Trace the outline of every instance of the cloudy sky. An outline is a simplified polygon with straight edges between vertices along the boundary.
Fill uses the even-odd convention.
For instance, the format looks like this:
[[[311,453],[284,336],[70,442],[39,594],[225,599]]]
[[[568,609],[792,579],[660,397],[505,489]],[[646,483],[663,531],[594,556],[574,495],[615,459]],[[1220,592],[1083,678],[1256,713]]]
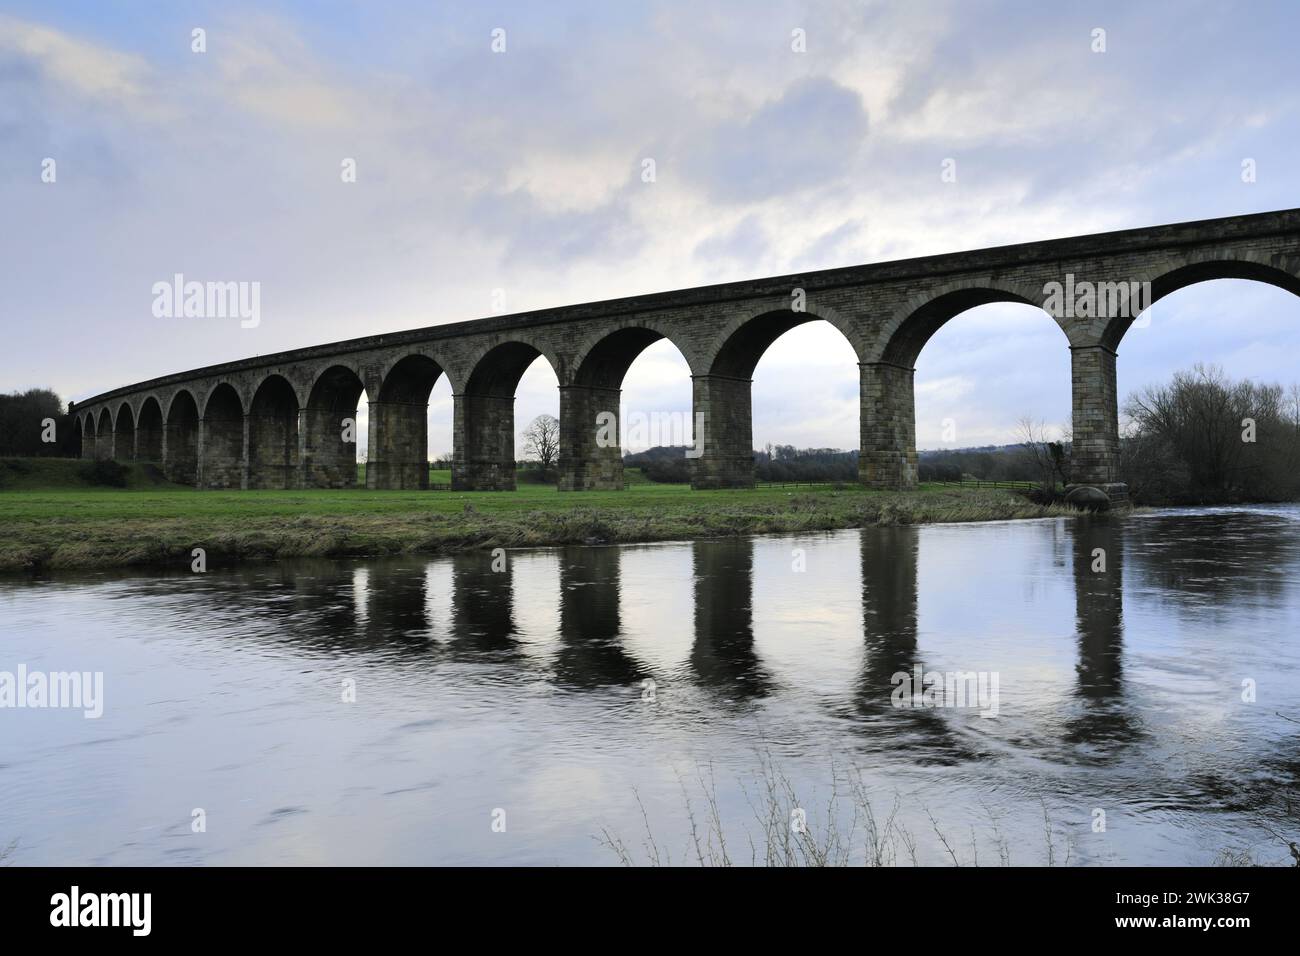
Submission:
[[[163,373],[330,340],[490,315],[499,289],[509,312],[709,283],[1299,205],[1300,75],[1294,47],[1300,13],[1293,3],[1125,3],[823,2],[274,3],[0,2],[0,319],[0,391],[48,385],[72,400]],[[1011,441],[1020,416],[1069,421],[1069,359],[1063,336],[1047,316],[1027,306],[987,306],[956,317],[921,352],[917,375],[918,446],[939,447],[943,418],[955,419],[959,445]],[[1291,382],[1300,334],[1300,301],[1274,288],[1227,281],[1193,286],[1157,304],[1149,327],[1132,330],[1120,348],[1121,395],[1198,361],[1218,361],[1233,375]],[[754,386],[754,443],[857,447],[857,371],[849,344],[822,322],[785,335],[758,365]],[[151,287],[173,276],[261,283],[261,324],[245,330],[233,319],[154,318]],[[624,388],[625,407],[649,412],[689,409],[686,364],[662,341],[635,363]],[[559,407],[553,372],[539,359],[519,387],[517,423]],[[450,451],[450,392],[441,382],[431,404],[431,452]],[[356,161],[356,183],[342,182],[343,160]],[[193,29],[205,30],[207,52],[192,51]],[[944,160],[956,160],[956,183],[940,177]],[[655,160],[655,182],[641,181],[644,159]],[[1254,160],[1256,182],[1242,182],[1244,159]],[[41,181],[46,158],[55,160],[55,182]],[[505,52],[492,51],[496,29],[504,30]]]

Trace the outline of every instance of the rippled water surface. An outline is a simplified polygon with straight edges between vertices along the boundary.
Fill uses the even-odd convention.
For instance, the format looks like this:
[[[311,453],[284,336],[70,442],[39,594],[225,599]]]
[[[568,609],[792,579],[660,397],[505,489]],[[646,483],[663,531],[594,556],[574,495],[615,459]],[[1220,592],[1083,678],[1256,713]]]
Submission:
[[[103,671],[104,716],[94,721],[76,710],[0,709],[0,847],[16,840],[15,864],[618,863],[602,835],[624,840],[635,860],[646,860],[646,823],[662,853],[691,862],[689,804],[703,827],[711,792],[733,859],[749,862],[751,840],[761,847],[765,781],[784,779],[815,834],[832,824],[847,834],[856,784],[882,821],[893,812],[899,863],[951,863],[941,832],[961,862],[1136,864],[1210,864],[1221,851],[1245,849],[1265,863],[1287,856],[1272,831],[1295,833],[1300,732],[1300,509],[1288,507],[1143,514],[1131,517],[876,529],[811,536],[511,552],[502,571],[488,554],[382,562],[293,564],[197,575],[68,577],[0,581],[0,671]],[[891,676],[919,665],[924,671],[996,674],[997,716],[975,707],[893,707]],[[207,832],[192,832],[194,810],[202,809]]]

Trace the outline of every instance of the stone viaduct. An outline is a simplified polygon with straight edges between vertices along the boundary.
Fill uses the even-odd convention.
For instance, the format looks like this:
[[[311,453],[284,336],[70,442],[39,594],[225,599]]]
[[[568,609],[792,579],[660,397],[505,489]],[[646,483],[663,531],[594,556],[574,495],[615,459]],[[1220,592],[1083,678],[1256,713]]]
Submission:
[[[860,370],[860,481],[876,487],[905,488],[917,483],[913,381],[917,355],[942,324],[969,308],[999,301],[1041,306],[1059,327],[1072,357],[1074,481],[1099,486],[1114,481],[1118,443],[1116,360],[1119,343],[1143,307],[1189,284],[1222,277],[1264,281],[1300,294],[1300,208],[752,280],[440,325],[304,348],[164,376],[97,395],[71,408],[82,431],[82,456],[157,461],[171,479],[207,488],[349,487],[356,483],[356,448],[343,426],[365,394],[369,403],[368,488],[405,489],[427,487],[427,406],[437,378],[447,376],[454,395],[453,488],[468,490],[514,489],[514,393],[523,372],[540,355],[551,364],[560,385],[560,489],[618,489],[624,487],[620,447],[600,439],[599,413],[618,416],[623,375],[643,349],[663,337],[672,341],[690,367],[696,428],[695,488],[752,486],[751,376],[760,358],[781,334],[807,321],[828,320],[855,349]]]

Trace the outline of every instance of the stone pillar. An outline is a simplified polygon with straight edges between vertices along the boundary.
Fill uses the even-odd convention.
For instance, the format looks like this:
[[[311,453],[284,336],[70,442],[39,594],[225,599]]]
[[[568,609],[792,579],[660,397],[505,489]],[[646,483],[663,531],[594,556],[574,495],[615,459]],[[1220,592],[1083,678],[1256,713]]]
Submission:
[[[299,447],[298,426],[299,413],[295,411],[288,415],[271,412],[246,416],[245,421],[247,476],[245,487],[259,489],[283,490],[300,487]]]
[[[624,482],[619,415],[620,411],[621,389],[581,386],[561,386],[560,394],[559,490],[623,490]]]
[[[752,432],[751,380],[718,375],[693,375],[693,407],[696,432],[694,438],[696,454],[692,483],[695,490],[754,486]]]
[[[1116,369],[1116,352],[1102,346],[1071,347],[1072,366],[1073,420],[1071,483],[1098,486],[1118,481],[1118,454],[1119,450]]]
[[[369,402],[369,404],[368,447],[366,482],[367,488],[383,490],[427,489],[429,468],[427,455],[428,433],[427,427],[428,403]]]
[[[299,456],[301,463],[301,486],[307,488],[353,488],[357,483],[355,415],[329,408],[316,408],[306,407],[299,412]],[[344,419],[352,419],[351,440],[345,439]]]
[[[515,490],[514,427],[514,397],[508,396],[454,394],[454,452],[452,486],[454,490]]]
[[[198,447],[198,464],[199,486],[203,488],[224,490],[248,487],[247,466],[248,424],[246,415],[238,419],[217,419],[206,417],[200,420],[200,433]]]
[[[914,369],[883,362],[860,363],[860,434],[859,479],[864,485],[885,489],[907,489],[917,487],[918,474],[915,433]]]
[[[110,429],[102,435],[97,428],[94,446],[96,459],[105,460],[111,460],[115,458],[114,437],[114,432]]]
[[[94,430],[87,431],[83,430],[82,434],[81,453],[80,457],[84,460],[94,460],[96,456],[96,435]]]
[[[199,438],[199,426],[197,422],[192,421],[187,423],[168,423],[162,428],[161,458],[164,475],[172,482],[187,484],[198,484]]]

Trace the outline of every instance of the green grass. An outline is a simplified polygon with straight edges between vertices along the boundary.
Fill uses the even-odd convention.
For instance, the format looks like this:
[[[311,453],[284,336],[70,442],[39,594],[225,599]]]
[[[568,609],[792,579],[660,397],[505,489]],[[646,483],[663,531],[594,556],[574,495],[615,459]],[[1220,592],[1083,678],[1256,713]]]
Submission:
[[[926,486],[912,492],[882,492],[855,485],[816,488],[692,491],[687,485],[654,484],[638,474],[622,492],[559,492],[551,485],[521,484],[516,492],[468,492],[329,490],[223,492],[135,482],[129,489],[103,489],[52,480],[60,466],[50,464],[50,485],[32,488],[33,473],[26,473],[24,487],[0,492],[0,571],[53,568],[146,566],[188,568],[191,548],[204,547],[210,565],[303,556],[373,556],[413,552],[430,553],[479,548],[669,540],[774,532],[812,532],[872,525],[1039,517],[1072,512],[1058,507],[1042,507],[1008,491]],[[63,462],[62,468],[75,471],[77,462]]]

